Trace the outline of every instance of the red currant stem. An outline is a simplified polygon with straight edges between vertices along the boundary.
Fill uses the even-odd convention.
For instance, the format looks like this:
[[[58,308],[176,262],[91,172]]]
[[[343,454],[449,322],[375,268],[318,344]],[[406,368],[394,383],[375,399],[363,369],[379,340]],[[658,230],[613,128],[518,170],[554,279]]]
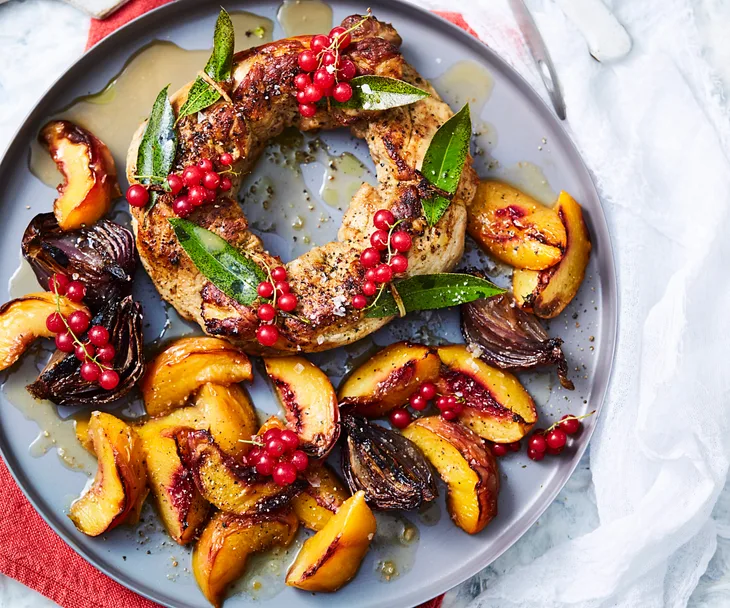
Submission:
[[[387,263],[390,263],[393,254],[391,244],[391,237],[394,230],[398,224],[402,223],[405,218],[401,218],[395,222],[389,229],[388,233],[387,248],[388,256]]]
[[[165,182],[167,178],[154,175],[135,175],[133,176],[135,180],[146,179],[156,180],[160,181],[161,184]]]
[[[53,282],[55,289],[56,310],[64,324],[68,332],[72,337],[74,344],[83,348],[86,359],[93,362],[101,369],[105,370],[110,369],[108,370],[114,369],[104,365],[98,361],[96,356],[90,356],[85,344],[79,339],[70,327],[65,317],[61,312],[60,301],[61,296],[58,292],[58,283],[55,277],[53,277]]]
[[[258,447],[263,447],[264,443],[262,439],[257,436],[255,436],[250,440],[239,439],[236,441],[243,443],[254,445]]]
[[[348,34],[352,32],[359,27],[366,21],[372,17],[371,12],[372,12],[370,8],[368,8],[367,11],[368,14],[364,17],[357,23],[346,30],[345,30],[344,34]],[[344,36],[340,36],[337,40],[338,43]]]
[[[569,416],[555,422],[549,427],[545,430],[545,434],[546,433],[556,428],[563,422],[570,420],[577,420],[579,421],[589,417],[595,414],[597,410],[594,410],[582,416],[569,415]]]
[[[232,165],[227,165],[229,168],[219,171],[218,172],[219,175],[231,174],[235,176],[235,177],[239,177],[241,173],[234,170],[233,171]]]
[[[281,316],[290,318],[295,319],[308,325],[312,325],[312,321],[311,321],[305,317],[289,312],[284,311],[280,309],[279,313]]]
[[[375,306],[380,298],[385,289],[386,285],[387,284],[381,284],[381,285],[377,294],[374,300],[368,306],[363,309],[363,311],[365,311]]]

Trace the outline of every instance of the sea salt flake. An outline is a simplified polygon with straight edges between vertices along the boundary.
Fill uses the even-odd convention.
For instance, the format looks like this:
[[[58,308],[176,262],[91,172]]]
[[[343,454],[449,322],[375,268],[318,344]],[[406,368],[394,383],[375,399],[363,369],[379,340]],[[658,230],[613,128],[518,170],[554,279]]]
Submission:
[[[297,374],[301,374],[304,370],[305,368],[303,364],[301,363],[297,363],[294,368],[294,370]]]
[[[333,302],[335,307],[334,314],[338,316],[346,316],[346,310],[344,304],[347,298],[343,295],[339,295],[334,297]]]
[[[207,119],[207,117],[204,113],[199,111],[197,114],[197,123],[199,124]]]

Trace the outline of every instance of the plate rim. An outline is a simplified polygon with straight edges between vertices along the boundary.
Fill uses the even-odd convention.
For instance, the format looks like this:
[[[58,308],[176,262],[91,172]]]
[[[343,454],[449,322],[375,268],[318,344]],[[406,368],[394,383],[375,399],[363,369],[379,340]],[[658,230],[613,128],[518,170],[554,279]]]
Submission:
[[[607,343],[603,348],[606,370],[604,383],[596,398],[595,423],[585,429],[584,439],[573,454],[572,461],[563,481],[549,491],[544,491],[525,520],[524,528],[515,535],[510,536],[501,549],[486,559],[475,558],[465,564],[457,574],[428,583],[409,593],[404,598],[408,606],[417,606],[446,592],[479,572],[500,557],[524,535],[546,511],[571,478],[587,449],[599,421],[613,377],[619,326],[619,294],[617,286],[617,270],[615,254],[606,216],[592,173],[586,164],[568,130],[546,102],[526,79],[503,58],[478,38],[437,13],[403,0],[370,0],[373,5],[385,4],[424,20],[433,22],[434,29],[443,29],[492,63],[499,65],[522,95],[535,106],[542,119],[546,120],[561,136],[571,163],[580,168],[588,178],[590,186],[589,195],[594,198],[600,213],[591,218],[591,228],[606,246],[604,256],[608,261],[608,271],[603,277],[602,285],[609,308],[603,321],[608,324],[606,333]],[[0,177],[6,173],[12,156],[25,154],[22,144],[28,139],[29,133],[42,116],[38,116],[38,108],[50,100],[70,74],[78,70],[104,49],[113,45],[138,28],[142,22],[159,18],[169,12],[205,8],[199,0],[174,0],[137,16],[86,50],[46,89],[23,119],[13,135],[0,161]],[[57,513],[47,513],[39,506],[42,501],[15,458],[10,458],[4,447],[4,440],[0,440],[0,454],[15,482],[38,514],[65,543],[88,563],[127,589],[163,606],[176,607],[155,597],[145,584],[115,572],[103,565],[57,523]],[[4,439],[5,430],[1,429],[0,439]]]

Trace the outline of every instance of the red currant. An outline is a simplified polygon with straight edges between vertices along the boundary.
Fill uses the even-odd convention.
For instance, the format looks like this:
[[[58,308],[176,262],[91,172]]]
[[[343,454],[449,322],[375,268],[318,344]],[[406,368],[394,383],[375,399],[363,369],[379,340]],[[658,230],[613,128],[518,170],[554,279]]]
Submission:
[[[100,386],[106,390],[111,390],[115,389],[118,385],[120,380],[118,373],[116,371],[109,369],[105,369],[101,374],[99,378],[99,382]]]
[[[274,268],[271,272],[272,279],[275,281],[282,281],[286,280],[287,276],[287,271],[283,266],[279,266]]]
[[[447,410],[442,411],[440,415],[446,420],[450,421],[455,420],[458,416],[458,415],[454,410],[450,409],[445,409]]]
[[[365,272],[365,277],[366,281],[376,282],[376,272],[375,268],[370,268]]]
[[[436,399],[435,404],[438,409],[442,411],[449,409],[449,402],[447,397],[445,396],[441,396]]]
[[[287,429],[282,431],[279,437],[280,441],[284,444],[286,451],[289,452],[297,449],[300,443],[299,439],[296,433]]]
[[[96,349],[96,353],[97,359],[103,363],[108,363],[112,362],[116,354],[116,350],[112,344],[108,343],[102,346],[101,346]],[[94,348],[91,346],[87,346],[87,349]]]
[[[357,70],[356,66],[354,62],[347,58],[343,58],[340,64],[340,67],[337,76],[340,81],[348,81],[355,77]]]
[[[264,281],[259,283],[257,287],[257,293],[260,297],[265,298],[271,298],[274,293],[274,288],[272,284],[268,281]]]
[[[227,166],[231,166],[233,163],[233,158],[231,154],[226,152],[227,153],[223,153],[219,156],[218,161],[221,165]]]
[[[103,326],[99,325],[95,325],[89,330],[88,337],[91,343],[95,346],[103,346],[108,343],[110,338],[108,330]]]
[[[280,462],[273,468],[272,477],[275,483],[280,486],[287,486],[291,484],[296,480],[297,470],[293,464],[289,462]]]
[[[219,174],[214,171],[209,171],[204,174],[203,180],[203,186],[209,190],[215,190],[219,187],[221,180]]]
[[[521,448],[521,444],[520,441],[517,441],[507,444],[507,446],[511,452],[519,452]]]
[[[383,250],[387,249],[388,243],[388,234],[386,230],[379,229],[373,232],[370,238],[370,242],[372,246],[378,250]]]
[[[146,206],[149,200],[149,192],[142,184],[134,184],[128,188],[126,195],[127,200],[130,206],[140,208]]]
[[[509,450],[505,444],[494,443],[491,447],[492,453],[497,457],[502,457],[507,454]]]
[[[311,103],[315,103],[322,99],[323,91],[320,87],[315,84],[312,84],[307,86],[304,90],[304,94],[305,102]]]
[[[410,396],[409,401],[410,405],[414,410],[421,411],[425,409],[428,405],[428,401],[423,396],[418,393],[415,393]]]
[[[394,232],[391,236],[391,245],[394,250],[401,252],[406,252],[411,248],[412,244],[412,240],[409,234],[403,230],[399,230]]]
[[[297,297],[293,294],[289,293],[285,293],[280,296],[277,303],[279,308],[285,312],[289,312],[293,311],[296,307],[298,302]]]
[[[190,165],[184,169],[182,177],[184,184],[189,187],[193,186],[200,185],[201,180],[203,175],[203,171],[199,167],[194,165]]]
[[[376,266],[380,261],[380,252],[374,247],[367,247],[360,255],[360,262],[363,267],[368,268]]]
[[[352,98],[353,94],[352,86],[346,82],[340,82],[334,87],[332,97],[338,102],[343,103],[348,101]]]
[[[99,366],[92,362],[88,361],[83,363],[80,369],[80,374],[83,379],[88,382],[94,382],[101,377],[101,370]]]
[[[309,459],[306,453],[300,450],[295,450],[291,455],[289,460],[292,465],[294,465],[295,469],[300,472],[304,471],[308,467]]]
[[[273,439],[279,439],[282,433],[282,429],[274,427],[266,431],[263,436],[263,442],[266,443]]]
[[[365,281],[362,286],[362,292],[364,295],[369,297],[374,295],[377,290],[377,285],[372,281]]]
[[[54,312],[47,317],[46,322],[46,326],[49,331],[55,334],[65,331],[65,324],[62,316],[59,312]]]
[[[296,97],[298,103],[302,104],[306,104],[308,100],[307,101],[307,96],[304,90],[301,90],[296,93],[295,97]]]
[[[312,80],[308,74],[301,72],[295,76],[294,81],[295,88],[299,91],[303,91],[306,87],[312,84]]]
[[[312,104],[304,103],[300,103],[298,108],[301,115],[306,118],[311,118],[315,115],[317,110],[316,105]]]
[[[381,283],[381,284],[390,282],[392,280],[393,272],[391,268],[386,264],[380,264],[376,269],[376,282]]]
[[[187,196],[180,196],[174,200],[172,207],[175,214],[180,217],[186,217],[191,214],[194,208],[192,204]]]
[[[392,212],[386,209],[381,209],[374,214],[373,223],[376,228],[383,230],[387,230],[392,227],[395,222],[395,218]]]
[[[290,291],[290,286],[288,282],[284,280],[280,281],[275,282],[275,288],[278,293],[281,294],[289,293]]]
[[[65,295],[67,287],[70,282],[69,278],[65,274],[55,273],[48,279],[48,288],[50,292],[56,293],[59,295]]]
[[[544,435],[536,433],[529,438],[528,443],[528,450],[533,450],[537,452],[545,452],[547,448],[547,444]]]
[[[403,429],[409,425],[411,421],[411,415],[406,409],[402,408],[398,408],[393,410],[390,414],[389,419],[393,426],[399,429]]]
[[[322,64],[326,66],[332,65],[336,65],[338,61],[338,57],[336,53],[330,50],[327,50],[322,53],[321,58]]]
[[[79,303],[83,300],[86,294],[86,288],[84,284],[79,281],[71,281],[68,285],[66,289],[66,297],[73,302]]]
[[[534,461],[540,461],[544,459],[545,455],[545,451],[539,451],[532,448],[529,448],[527,452],[527,457]]]
[[[326,49],[330,46],[332,41],[327,35],[320,34],[313,37],[310,42],[310,47],[314,52],[318,54]]]
[[[448,407],[452,411],[457,415],[461,414],[463,411],[463,407],[464,409],[463,403],[457,400],[453,404]]]
[[[575,417],[570,415],[565,415],[561,420],[559,427],[568,435],[572,435],[576,433],[580,430],[581,426],[581,421]],[[68,296],[68,289],[67,294]]]
[[[546,450],[546,454],[553,455],[560,455],[564,450],[565,445],[559,448],[551,448],[549,445]]]
[[[352,40],[349,32],[344,28],[340,26],[336,26],[330,31],[329,36],[335,46],[341,50],[346,48],[350,45]]]
[[[232,186],[232,184],[231,179],[226,176],[221,179],[220,187],[221,191],[226,192],[230,190]]]
[[[419,393],[425,400],[429,401],[435,398],[437,394],[437,387],[431,382],[424,382],[419,389]]]
[[[273,346],[277,341],[279,337],[279,331],[277,327],[273,325],[265,325],[260,327],[259,327],[256,333],[257,340],[264,346]]]
[[[213,168],[213,164],[211,160],[206,158],[202,159],[198,162],[198,166],[203,172],[207,172],[212,170]]]
[[[64,332],[56,335],[55,340],[56,346],[60,351],[68,353],[73,352],[75,348],[75,344],[73,338],[69,332]]]
[[[397,274],[404,273],[408,268],[408,259],[404,256],[400,254],[396,254],[391,257],[390,262],[390,266],[394,273]]]
[[[559,449],[565,446],[567,440],[567,436],[565,432],[560,428],[554,428],[547,433],[545,437],[548,448]]]
[[[313,84],[318,87],[320,90],[324,91],[334,86],[335,82],[335,78],[333,74],[323,67],[318,69],[314,74],[313,79]]]
[[[298,63],[300,68],[306,72],[311,72],[315,70],[318,66],[318,62],[316,53],[311,50],[304,50],[299,53],[298,58]]]
[[[260,446],[253,446],[247,455],[248,461],[254,465],[262,453],[264,453]]]
[[[273,472],[276,461],[271,455],[266,452],[261,452],[257,457],[255,461],[255,467],[258,474],[265,476],[271,475],[272,471]]]
[[[363,294],[358,294],[352,297],[352,304],[354,308],[359,309],[364,309],[367,304],[367,299]]]
[[[89,344],[78,344],[75,349],[75,357],[81,361],[85,361],[89,358],[93,358],[95,353],[94,347]]]
[[[91,319],[87,313],[83,311],[75,311],[68,316],[68,325],[71,331],[77,334],[80,334],[84,332],[88,329]]]
[[[195,207],[200,206],[205,203],[207,197],[206,190],[203,186],[197,185],[189,188],[187,197],[190,203]]]
[[[267,322],[271,321],[276,317],[276,312],[273,306],[267,303],[263,303],[257,307],[257,315],[260,320]]]
[[[184,185],[182,178],[176,174],[171,174],[167,176],[167,181],[170,188],[170,192],[175,196],[181,191]]]
[[[277,458],[283,455],[286,449],[284,444],[279,438],[275,438],[268,441],[265,445],[266,452],[271,456]]]

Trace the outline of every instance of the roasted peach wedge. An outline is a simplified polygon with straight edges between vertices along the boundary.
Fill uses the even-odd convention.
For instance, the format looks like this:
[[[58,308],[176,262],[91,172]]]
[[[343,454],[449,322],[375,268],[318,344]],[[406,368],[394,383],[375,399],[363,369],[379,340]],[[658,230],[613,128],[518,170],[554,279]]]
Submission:
[[[301,449],[311,456],[317,458],[324,458],[330,451],[338,439],[340,432],[338,403],[335,391],[327,376],[319,368],[303,357],[291,356],[292,357],[264,358],[267,373],[272,382],[285,413],[287,428],[296,433],[300,440]]]
[[[359,491],[341,505],[334,516],[326,523],[322,529],[305,542],[286,576],[286,585],[313,592],[333,592],[345,585],[355,576],[376,532],[376,519],[365,501],[364,491]]]
[[[497,500],[499,489],[499,475],[495,458],[490,450],[485,449],[479,437],[461,424],[450,422],[439,416],[432,416],[417,419],[403,430],[403,435],[417,445],[438,472],[447,486],[447,504],[448,510],[455,524],[471,535],[481,531],[497,515]]]
[[[567,242],[564,258],[555,266],[542,271],[524,270],[515,270],[513,277],[513,293],[521,308],[542,318],[553,318],[561,313],[576,295],[585,276],[585,271],[589,261],[591,249],[590,237],[586,227],[580,205],[566,192],[561,192],[557,203],[556,210],[567,232]]]
[[[147,412],[151,416],[159,416],[184,405],[191,394],[204,384],[209,383],[228,385],[252,380],[252,370],[250,361],[246,355],[226,340],[210,337],[191,337],[179,339],[159,354],[149,366],[141,383],[141,387]]]
[[[215,443],[209,431],[180,428],[171,433],[177,445],[178,454],[186,470],[190,471],[197,487],[203,497],[220,510],[239,515],[249,515],[259,513],[267,513],[288,505],[294,496],[306,486],[304,480],[297,480],[289,486],[282,487],[276,484],[272,479],[259,476],[252,467],[245,466],[238,461],[226,455]]]
[[[303,492],[294,497],[292,501],[292,509],[304,526],[316,532],[322,530],[325,524],[329,521],[344,502],[349,498],[350,494],[345,485],[328,465],[324,464],[318,466],[312,463],[304,474],[308,485]]]
[[[34,340],[40,337],[53,338],[54,334],[46,327],[46,320],[48,316],[57,311],[56,296],[50,292],[31,293],[21,298],[12,300],[0,306],[0,370],[6,369],[16,362]],[[63,315],[68,315],[77,310],[82,310],[88,314],[88,310],[84,305],[72,302],[64,297],[60,297],[60,310]]]
[[[195,403],[215,442],[226,453],[236,458],[247,454],[252,444],[248,442],[258,429],[258,422],[255,410],[244,390],[238,385],[225,386],[209,383],[203,385],[197,395]]]
[[[64,177],[64,182],[58,186],[59,197],[54,203],[54,213],[60,227],[64,230],[74,230],[94,223],[110,211],[112,198],[120,196],[115,164],[107,146],[89,132],[69,121],[55,120],[45,125],[39,135],[39,141],[45,146]]]
[[[567,242],[566,231],[558,214],[552,209],[541,204],[528,195],[509,185],[495,181],[482,181],[479,186],[476,195],[467,209],[467,229],[470,235],[493,256],[514,267],[536,270],[543,270],[557,264],[563,257]]]
[[[175,542],[184,545],[193,540],[208,516],[209,505],[199,492],[195,483],[192,472],[184,467],[178,455],[175,440],[166,435],[171,431],[182,427],[189,428],[207,428],[207,423],[202,416],[199,408],[187,407],[178,409],[163,417],[149,420],[136,429],[142,443],[149,484],[162,520],[168,532]]]
[[[341,406],[351,406],[353,412],[370,417],[384,416],[389,411],[406,403],[411,394],[415,392],[423,382],[433,382],[438,377],[440,362],[435,350],[427,346],[405,342],[398,342],[383,349],[351,373],[339,390],[339,398]]]
[[[133,429],[123,421],[109,414],[94,411],[89,422],[89,431],[98,460],[98,470],[94,481],[89,490],[71,505],[69,516],[79,530],[90,536],[97,536],[115,527],[126,520],[131,512],[139,509],[147,491],[147,478],[143,461],[144,457],[140,441]]]
[[[227,586],[244,574],[248,558],[251,554],[263,551],[275,546],[286,547],[290,545],[296,534],[299,525],[296,516],[288,511],[279,511],[275,513],[240,516],[222,512],[216,512],[206,526],[195,546],[192,558],[192,570],[201,590],[210,603],[217,608],[221,607]]]
[[[471,354],[464,345],[439,347],[438,354],[445,366],[437,383],[441,392],[463,398],[464,408],[460,417],[460,421],[481,437],[497,443],[508,443],[518,441],[527,434],[537,421],[537,413],[533,399],[522,386],[517,378],[508,372],[490,366]]]

